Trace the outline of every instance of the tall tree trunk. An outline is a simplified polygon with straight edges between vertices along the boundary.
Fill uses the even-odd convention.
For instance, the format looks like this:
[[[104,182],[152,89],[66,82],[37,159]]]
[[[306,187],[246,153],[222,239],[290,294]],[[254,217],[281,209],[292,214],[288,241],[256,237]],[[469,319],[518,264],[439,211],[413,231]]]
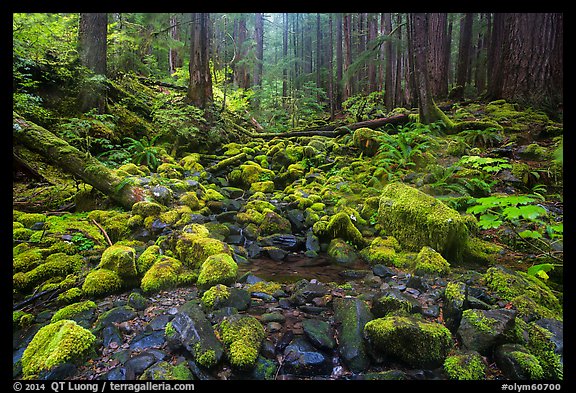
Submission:
[[[283,106],[286,107],[286,103],[288,95],[288,70],[287,66],[288,62],[288,28],[289,30],[288,21],[288,14],[283,12],[283,64],[284,64],[283,68],[282,91],[283,102]]]
[[[343,19],[341,13],[336,13],[336,40],[335,44],[336,46],[336,77],[335,84],[336,90],[335,95],[336,99],[336,103],[335,109],[338,110],[342,109],[343,95],[342,88],[343,90],[343,49],[342,45],[343,41]]]
[[[428,14],[420,13],[410,14],[410,29],[411,34],[410,41],[414,58],[414,73],[417,90],[419,113],[419,121],[425,124],[429,124],[437,121],[442,120],[448,128],[452,128],[453,124],[441,110],[436,105],[433,98],[428,77],[429,77],[427,54],[429,50],[427,35],[429,30],[428,23]]]
[[[336,103],[334,88],[334,80],[333,71],[334,73],[333,64],[333,59],[334,55],[333,50],[333,42],[334,44],[333,35],[333,20],[332,13],[328,13],[329,21],[329,34],[328,57],[328,97],[330,104],[330,121],[334,120],[335,115]]]
[[[21,144],[27,148],[40,154],[52,164],[73,175],[108,196],[127,210],[131,209],[133,204],[149,197],[142,188],[128,184],[123,184],[123,179],[119,177],[112,171],[95,158],[80,151],[44,128],[25,119],[13,111],[13,138],[15,142]]]
[[[255,57],[254,86],[261,86],[262,81],[263,69],[263,52],[264,30],[263,21],[264,21],[262,13],[255,13],[255,30],[254,35],[256,44]]]
[[[437,98],[445,98],[448,94],[448,65],[446,56],[448,43],[447,30],[447,13],[430,13],[429,18],[428,45],[429,45],[428,58],[428,66],[430,74],[430,86],[432,95]]]
[[[344,82],[343,97],[342,96],[343,101],[352,96],[353,86],[353,75],[349,75],[348,70],[352,63],[352,41],[351,37],[352,33],[351,18],[351,14],[344,14],[343,19],[344,46],[345,57],[344,60],[344,71],[346,74]]]
[[[504,27],[500,54],[501,58],[500,69],[494,70],[501,74],[502,80],[498,97],[540,108],[545,108],[554,111],[563,99],[563,14],[557,13],[509,13],[502,15]]]
[[[174,74],[178,68],[182,67],[182,58],[179,49],[170,47],[169,52],[169,71],[170,75]],[[178,19],[176,14],[170,14],[170,23],[171,27],[170,30],[170,35],[172,39],[176,41],[180,41],[180,28],[178,24]]]
[[[395,85],[395,70],[396,60],[395,56],[396,52],[394,49],[391,40],[384,41],[385,60],[386,64],[384,81],[385,103],[387,109],[392,110],[396,104],[395,97],[396,90]],[[389,36],[389,39],[392,31],[391,13],[383,13],[383,33]]]
[[[239,88],[246,89],[250,88],[251,85],[249,68],[247,64],[247,59],[248,48],[247,39],[246,14],[240,13],[234,24],[234,29],[236,45],[236,51],[232,67],[234,71],[234,81]]]
[[[107,66],[107,13],[81,13],[79,18],[78,41],[78,51],[81,64],[89,69],[96,75],[106,76]],[[97,80],[95,82],[87,84],[81,91],[79,96],[80,110],[84,112],[94,108],[101,114],[105,112],[106,96],[104,83]]]
[[[458,59],[456,75],[456,85],[461,87],[462,95],[454,98],[463,98],[464,89],[470,77],[470,66],[471,62],[470,59],[472,47],[472,30],[474,13],[466,13],[463,18],[460,25],[460,38]]]
[[[480,17],[480,25],[478,41],[476,61],[475,82],[477,92],[481,95],[485,92],[486,86],[487,69],[486,65],[487,61],[487,42],[489,41],[490,21],[490,15],[487,13],[482,13]]]
[[[187,101],[191,104],[200,108],[207,108],[213,102],[212,81],[209,65],[209,52],[210,46],[209,23],[209,13],[192,13],[192,22],[190,52],[190,63],[189,67],[190,75],[190,80],[187,95]]]
[[[378,59],[378,51],[373,51],[374,52],[373,59],[372,56],[368,63],[367,74],[368,72],[368,93],[372,92],[377,91],[377,79],[376,62]],[[368,17],[368,28],[367,45],[374,45],[374,40],[376,39],[378,26],[378,21],[375,14],[369,12]],[[367,49],[372,50],[372,47]]]

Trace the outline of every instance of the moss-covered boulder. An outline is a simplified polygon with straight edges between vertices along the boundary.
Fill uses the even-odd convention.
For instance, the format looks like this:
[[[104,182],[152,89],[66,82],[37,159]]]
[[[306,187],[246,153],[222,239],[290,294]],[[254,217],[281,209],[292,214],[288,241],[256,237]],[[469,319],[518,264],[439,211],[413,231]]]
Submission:
[[[466,221],[456,210],[450,208],[441,201],[410,186],[402,183],[392,183],[385,186],[380,197],[378,213],[378,222],[381,228],[381,232],[395,237],[404,249],[412,251],[419,251],[423,246],[428,246],[437,251],[448,260],[460,261],[466,248],[466,242],[469,233]]]
[[[106,269],[97,269],[88,273],[82,285],[82,291],[86,296],[95,297],[99,297],[118,292],[123,286],[122,280],[116,272]]]
[[[115,271],[122,280],[131,280],[137,277],[138,273],[136,265],[136,252],[134,248],[123,245],[116,244],[107,248],[103,253],[98,268]]]
[[[314,232],[317,235],[321,238],[328,239],[341,238],[352,243],[356,247],[359,249],[366,247],[369,243],[364,238],[362,234],[354,224],[350,216],[344,212],[339,212],[331,217],[327,224],[322,224],[324,221],[319,221],[313,226]]]
[[[65,363],[82,362],[89,355],[96,338],[90,331],[80,326],[74,321],[65,319],[50,324],[43,327],[36,333],[22,355],[22,371],[24,379],[35,379],[39,377],[41,373],[50,371],[56,367]]]
[[[379,264],[386,265],[393,265],[396,254],[400,250],[400,246],[397,240],[392,236],[379,237],[379,236],[372,240],[369,246],[361,250],[360,255],[362,258],[372,266]]]
[[[476,351],[484,355],[488,354],[498,345],[505,343],[514,341],[516,339],[515,334],[516,310],[500,309],[483,310],[479,309],[468,309],[463,311],[460,324],[456,333],[461,343],[462,348]]]
[[[157,245],[151,245],[144,250],[136,260],[136,267],[139,274],[143,276],[154,264],[161,255],[161,248]]]
[[[539,380],[544,378],[544,372],[536,356],[530,353],[530,352],[524,345],[511,343],[513,344],[505,344],[496,348],[494,352],[494,357],[497,365],[507,379],[516,380]]]
[[[142,278],[140,288],[146,293],[150,293],[157,292],[163,289],[167,289],[174,288],[179,285],[182,279],[187,276],[180,261],[174,258],[167,256],[160,256],[154,263]]]
[[[230,255],[225,253],[208,256],[202,265],[201,265],[198,277],[197,283],[200,288],[206,289],[218,284],[230,285],[234,283],[236,279],[238,269],[238,265]]]
[[[415,273],[418,275],[447,275],[450,271],[450,265],[442,255],[430,247],[424,246],[416,256],[416,260]]]
[[[413,367],[437,367],[442,365],[453,346],[452,335],[448,329],[439,323],[427,322],[412,317],[390,316],[372,320],[365,325],[364,330],[365,338],[375,351],[398,359]]]
[[[94,321],[96,317],[96,312],[97,306],[95,302],[91,300],[87,300],[68,305],[62,308],[54,313],[51,319],[51,323],[57,322],[64,319],[73,320],[80,324],[82,326],[88,328],[91,326],[86,322]]]
[[[378,138],[384,134],[380,131],[376,131],[366,127],[355,129],[352,140],[354,146],[358,148],[363,152],[365,156],[373,156],[377,153],[380,146],[380,142]]]
[[[260,224],[259,229],[259,234],[263,236],[282,233],[291,233],[292,229],[290,221],[279,214],[273,211],[267,211],[264,215]]]
[[[183,264],[192,269],[199,268],[208,256],[224,253],[230,255],[233,253],[227,243],[217,239],[207,237],[209,232],[202,232],[200,233],[191,233],[183,232],[178,236],[175,247],[175,255]]]
[[[356,252],[354,247],[342,239],[336,238],[331,240],[328,246],[327,251],[328,255],[331,259],[334,262],[338,265],[351,265],[359,258]]]
[[[167,208],[155,202],[145,201],[139,201],[134,204],[131,211],[133,215],[139,215],[145,218],[151,216],[157,216]]]
[[[458,353],[448,356],[443,363],[443,368],[449,379],[456,380],[484,380],[486,376],[487,367],[483,360],[482,356],[478,352],[472,351],[463,351]]]
[[[242,314],[234,314],[224,318],[218,326],[218,331],[221,339],[224,344],[228,358],[232,367],[242,370],[252,369],[255,365],[258,357],[261,344],[265,336],[265,332],[261,323],[253,316]]]
[[[64,253],[55,253],[50,255],[40,264],[33,269],[26,272],[19,272],[13,275],[13,282],[14,288],[20,291],[25,292],[40,284],[50,280],[65,279],[67,275],[79,272],[84,265],[83,259],[81,255],[68,255]]]
[[[483,276],[483,280],[487,287],[498,295],[501,299],[509,301],[518,311],[519,316],[527,320],[532,320],[542,318],[562,318],[562,306],[559,300],[545,283],[538,278],[521,271],[513,271],[501,266],[494,266],[489,268]]]

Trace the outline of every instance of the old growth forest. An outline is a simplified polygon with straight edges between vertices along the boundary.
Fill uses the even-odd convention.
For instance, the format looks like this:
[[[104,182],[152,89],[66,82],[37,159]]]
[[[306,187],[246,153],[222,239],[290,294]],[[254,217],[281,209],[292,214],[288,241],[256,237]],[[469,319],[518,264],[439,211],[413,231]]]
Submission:
[[[13,13],[12,239],[13,378],[17,380],[149,381],[168,380],[386,380],[563,381],[563,13]]]

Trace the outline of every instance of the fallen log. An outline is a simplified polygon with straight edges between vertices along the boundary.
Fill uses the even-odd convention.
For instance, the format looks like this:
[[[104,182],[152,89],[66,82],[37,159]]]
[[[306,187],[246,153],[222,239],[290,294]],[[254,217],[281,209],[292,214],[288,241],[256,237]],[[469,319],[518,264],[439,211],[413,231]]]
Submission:
[[[25,119],[13,111],[13,139],[27,148],[40,154],[52,164],[80,179],[106,195],[125,209],[130,210],[133,204],[145,199],[145,189],[129,184],[95,158],[80,151],[41,126]]]
[[[281,133],[253,133],[253,137],[256,138],[271,139],[277,137],[282,138],[315,136],[336,137],[344,135],[359,128],[366,127],[374,129],[389,124],[404,124],[410,121],[409,116],[405,114],[400,114],[389,117],[374,119],[350,124],[343,126],[324,127],[323,129],[314,129]]]

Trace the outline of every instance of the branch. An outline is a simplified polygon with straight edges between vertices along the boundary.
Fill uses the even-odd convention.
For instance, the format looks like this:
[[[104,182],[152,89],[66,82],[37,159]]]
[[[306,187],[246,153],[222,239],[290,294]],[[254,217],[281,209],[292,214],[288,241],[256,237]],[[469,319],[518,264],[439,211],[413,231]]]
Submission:
[[[109,246],[112,246],[113,244],[110,239],[107,233],[101,225],[97,223],[94,219],[91,219],[91,220],[100,230],[107,241],[107,244],[108,242]]]

